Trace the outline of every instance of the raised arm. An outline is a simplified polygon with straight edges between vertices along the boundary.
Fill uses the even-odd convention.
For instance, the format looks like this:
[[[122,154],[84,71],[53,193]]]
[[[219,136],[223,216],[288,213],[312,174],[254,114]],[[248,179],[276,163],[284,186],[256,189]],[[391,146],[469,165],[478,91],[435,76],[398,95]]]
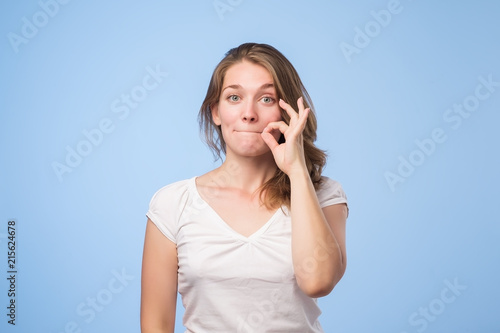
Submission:
[[[176,245],[162,234],[156,226],[148,219],[146,230],[143,255],[141,289],[141,333],[173,333],[175,325],[176,302],[177,296],[177,272],[178,266]]]
[[[346,267],[345,229],[347,214],[347,207],[345,203],[332,205],[321,209],[312,183],[307,173],[303,175],[295,174],[291,178],[291,207],[292,229],[292,252],[295,275],[299,286],[309,297],[321,297],[329,294],[344,274]]]
[[[310,109],[304,107],[303,99],[299,98],[297,102],[299,110],[297,112],[288,104],[280,99],[280,107],[284,109],[290,117],[289,125],[282,121],[270,123],[263,131],[262,137],[272,151],[276,164],[290,178],[291,190],[292,249],[292,257],[296,279],[299,286],[304,293],[311,297],[320,297],[329,294],[333,288],[343,275],[346,267],[345,240],[345,227],[347,215],[347,206],[343,203],[321,208],[313,185],[307,170],[304,153],[303,140],[303,132]],[[279,144],[271,133],[278,130],[285,136],[285,143]]]

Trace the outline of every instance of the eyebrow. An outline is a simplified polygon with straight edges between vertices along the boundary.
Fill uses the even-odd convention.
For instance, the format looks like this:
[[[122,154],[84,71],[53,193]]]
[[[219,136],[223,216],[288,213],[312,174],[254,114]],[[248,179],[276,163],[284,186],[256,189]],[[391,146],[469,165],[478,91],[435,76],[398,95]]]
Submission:
[[[233,84],[235,85],[230,85],[223,88],[221,92],[222,92],[226,89],[231,88],[236,89],[240,89],[244,88],[242,86],[238,84]],[[274,88],[274,84],[272,83],[265,83],[267,84],[263,84],[259,89],[260,90],[262,90],[270,88]]]

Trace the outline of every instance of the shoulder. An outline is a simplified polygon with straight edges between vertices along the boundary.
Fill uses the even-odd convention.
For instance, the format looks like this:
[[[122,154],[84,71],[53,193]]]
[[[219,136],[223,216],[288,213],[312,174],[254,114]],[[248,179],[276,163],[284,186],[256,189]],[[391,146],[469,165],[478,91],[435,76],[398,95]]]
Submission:
[[[338,191],[342,189],[342,188],[341,184],[337,181],[333,179],[326,176],[321,176],[321,180],[319,186],[317,190],[317,193],[329,192],[334,191]]]
[[[194,182],[194,178],[184,180],[169,184],[159,189],[153,196],[150,202],[148,211],[146,215],[160,230],[163,234],[173,242],[176,243],[176,240],[178,228],[178,222],[188,203],[189,198],[192,197],[192,185]]]
[[[337,181],[322,175],[320,185],[316,191],[321,207],[323,207],[334,204],[345,203],[347,204],[347,197],[340,183]]]
[[[192,190],[192,183],[194,182],[194,178],[190,178],[172,183],[165,186],[156,191],[152,198],[150,202],[150,210],[156,210],[165,209],[169,207],[176,206],[174,207],[179,208],[183,205],[179,205],[188,199]]]
[[[166,198],[174,196],[177,196],[189,190],[190,184],[193,180],[193,178],[189,178],[191,179],[187,179],[179,181],[174,182],[164,186],[157,190],[153,196],[153,198],[157,197]]]

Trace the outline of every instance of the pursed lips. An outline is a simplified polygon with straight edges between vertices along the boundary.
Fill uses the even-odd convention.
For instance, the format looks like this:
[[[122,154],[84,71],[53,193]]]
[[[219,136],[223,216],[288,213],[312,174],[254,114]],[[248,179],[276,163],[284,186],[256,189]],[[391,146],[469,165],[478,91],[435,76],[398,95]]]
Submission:
[[[235,132],[244,133],[254,133],[261,134],[262,132],[263,131],[258,131],[242,130],[235,130]]]

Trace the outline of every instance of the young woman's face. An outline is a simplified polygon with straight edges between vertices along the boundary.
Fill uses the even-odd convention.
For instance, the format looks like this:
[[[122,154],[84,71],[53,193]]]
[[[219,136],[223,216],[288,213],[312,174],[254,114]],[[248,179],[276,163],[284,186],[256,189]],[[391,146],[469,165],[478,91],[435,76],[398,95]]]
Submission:
[[[227,70],[218,104],[212,107],[212,114],[215,124],[220,126],[226,146],[226,155],[233,154],[245,156],[259,156],[271,151],[261,137],[261,133],[270,122],[278,121],[282,119],[276,92],[271,74],[262,66],[247,61],[243,61],[232,66]],[[277,132],[274,138],[279,139],[281,133]]]

